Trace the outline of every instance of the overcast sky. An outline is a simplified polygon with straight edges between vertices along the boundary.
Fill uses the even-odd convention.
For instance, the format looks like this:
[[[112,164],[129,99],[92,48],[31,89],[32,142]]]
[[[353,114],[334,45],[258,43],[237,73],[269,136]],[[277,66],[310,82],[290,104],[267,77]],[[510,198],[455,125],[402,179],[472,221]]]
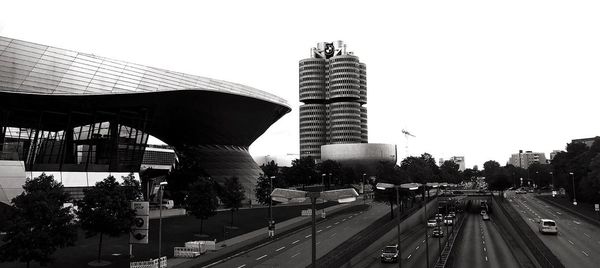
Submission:
[[[404,158],[406,141],[401,132],[403,128],[417,136],[408,141],[409,154],[431,153],[436,159],[465,155],[467,168],[492,159],[504,165],[511,154],[521,149],[548,153],[555,149],[563,149],[571,139],[592,137],[600,134],[600,1],[508,1],[201,1],[57,1],[0,1],[0,35],[156,67],[244,84],[275,94],[288,100],[293,110],[276,123],[250,147],[252,155],[299,153],[298,118],[298,61],[309,56],[309,50],[319,42],[343,40],[367,67],[369,141],[373,143],[393,143],[398,145],[399,158]]]

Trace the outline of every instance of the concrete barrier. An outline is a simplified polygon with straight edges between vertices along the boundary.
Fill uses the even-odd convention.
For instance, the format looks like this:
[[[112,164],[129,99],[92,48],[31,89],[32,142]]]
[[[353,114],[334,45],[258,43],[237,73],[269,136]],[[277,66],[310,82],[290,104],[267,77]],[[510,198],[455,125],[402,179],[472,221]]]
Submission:
[[[131,262],[130,263],[130,268],[166,268],[167,266],[167,259],[166,257],[162,257],[158,259],[152,259],[147,261]]]
[[[174,257],[185,258],[194,258],[200,255],[200,252],[195,249],[197,248],[181,247],[174,247]]]

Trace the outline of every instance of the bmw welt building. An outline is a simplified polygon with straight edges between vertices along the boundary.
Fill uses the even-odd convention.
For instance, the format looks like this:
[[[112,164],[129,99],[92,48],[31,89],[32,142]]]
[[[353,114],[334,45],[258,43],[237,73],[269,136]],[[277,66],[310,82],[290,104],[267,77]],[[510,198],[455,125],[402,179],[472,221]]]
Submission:
[[[51,174],[68,189],[77,192],[113,174],[117,179],[126,174],[139,171],[149,135],[156,137],[175,148],[176,152],[193,156],[207,174],[218,181],[227,177],[238,177],[248,192],[254,185],[261,170],[249,154],[248,147],[275,122],[291,110],[286,101],[274,95],[244,85],[150,67],[4,37],[0,37],[0,202],[7,202],[21,191],[26,177],[35,177],[42,173]]]

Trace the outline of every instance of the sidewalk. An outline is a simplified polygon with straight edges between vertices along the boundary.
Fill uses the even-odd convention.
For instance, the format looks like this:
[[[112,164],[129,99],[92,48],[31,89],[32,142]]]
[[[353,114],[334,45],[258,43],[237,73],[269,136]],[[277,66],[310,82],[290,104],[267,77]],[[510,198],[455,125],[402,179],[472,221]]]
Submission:
[[[174,258],[168,259],[168,267],[182,268],[193,267],[198,267],[202,265],[206,265],[224,259],[230,258],[238,254],[245,251],[260,245],[270,243],[271,240],[267,237],[267,232],[266,227],[216,243],[216,251],[206,253],[196,258],[191,259],[183,258]],[[275,240],[310,224],[313,217],[299,216],[276,224],[275,227]],[[342,211],[342,210],[363,204],[363,199],[351,203],[335,205],[324,209],[326,215]],[[317,220],[319,220],[321,215],[321,209],[317,213]],[[229,256],[225,258],[222,257]]]

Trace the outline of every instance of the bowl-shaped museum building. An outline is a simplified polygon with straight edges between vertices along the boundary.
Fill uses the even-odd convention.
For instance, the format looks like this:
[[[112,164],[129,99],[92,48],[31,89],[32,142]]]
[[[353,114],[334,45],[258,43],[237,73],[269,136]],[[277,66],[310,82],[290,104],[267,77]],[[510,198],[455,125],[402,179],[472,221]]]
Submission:
[[[274,95],[244,85],[150,67],[8,38],[0,37],[0,201],[6,202],[19,193],[26,177],[34,177],[42,173],[51,174],[71,192],[79,192],[112,174],[116,179],[131,172],[138,173],[149,134],[174,147],[177,153],[193,157],[203,170],[215,180],[237,176],[248,191],[252,189],[261,170],[248,153],[249,146],[275,122],[291,110],[286,101]]]

